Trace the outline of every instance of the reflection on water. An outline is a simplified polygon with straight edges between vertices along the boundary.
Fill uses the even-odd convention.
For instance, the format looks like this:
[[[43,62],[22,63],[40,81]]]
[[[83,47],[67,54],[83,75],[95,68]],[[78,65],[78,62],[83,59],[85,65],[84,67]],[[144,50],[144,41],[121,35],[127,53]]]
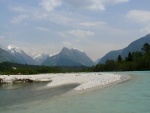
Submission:
[[[78,84],[76,84],[64,85],[59,87],[42,89],[38,90],[41,87],[46,86],[47,83],[45,82],[38,82],[36,83],[23,83],[11,85],[4,85],[0,87],[0,104],[1,108],[3,106],[10,106],[14,104],[19,104],[21,103],[33,101],[50,98],[54,96],[60,95],[71,90],[72,89],[78,86]]]

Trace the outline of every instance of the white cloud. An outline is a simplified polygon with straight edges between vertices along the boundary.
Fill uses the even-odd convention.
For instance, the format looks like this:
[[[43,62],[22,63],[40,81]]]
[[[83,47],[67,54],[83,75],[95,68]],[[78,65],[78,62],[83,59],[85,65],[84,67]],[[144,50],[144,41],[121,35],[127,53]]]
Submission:
[[[74,7],[75,8],[87,9],[92,10],[97,10],[101,11],[105,10],[106,5],[112,4],[116,4],[128,2],[130,0],[61,0],[63,1],[67,4]]]
[[[66,47],[71,46],[72,46],[72,43],[69,41],[64,41],[63,40],[62,45]]]
[[[18,16],[13,18],[11,21],[11,23],[16,24],[20,23],[24,20],[28,18],[28,15],[22,14]]]
[[[29,8],[31,9],[27,9],[23,12],[19,12],[20,14],[12,18],[11,23],[16,24],[20,23],[26,19],[29,19],[33,21],[33,20],[36,21],[34,20],[38,21],[41,20],[39,21],[44,21],[53,23],[61,25],[69,25],[75,22],[76,21],[78,20],[74,18],[72,18],[68,13],[64,12],[66,13],[60,11],[56,12],[52,12],[50,13],[46,11],[36,9],[38,10],[33,9],[35,8]]]
[[[5,38],[4,35],[0,35],[0,41],[4,39]]]
[[[41,31],[47,31],[48,32],[52,30],[42,27],[34,27],[37,29]]]
[[[88,6],[88,9],[95,10],[102,10],[100,11],[105,10],[105,6],[102,2],[101,0],[91,0],[92,4]]]
[[[150,26],[148,26],[144,28],[139,31],[143,33],[146,34],[150,33]]]
[[[94,27],[107,24],[108,23],[101,21],[97,21],[99,22],[83,22],[79,23],[80,26],[89,27]]]
[[[132,10],[128,12],[127,17],[132,19],[138,22],[150,22],[150,11],[140,10]]]
[[[54,10],[56,8],[62,5],[63,4],[70,6],[74,8],[86,9],[93,10],[98,10],[102,11],[105,10],[106,5],[111,4],[116,4],[128,2],[130,0],[40,0],[42,1],[38,4],[41,6],[47,11],[50,12]]]
[[[40,0],[42,1],[38,4],[41,6],[47,11],[50,12],[56,8],[57,7],[61,5],[61,0]]]
[[[95,10],[105,10],[105,7],[110,4],[117,4],[122,3],[129,2],[129,0],[92,0],[90,1],[94,3],[90,5],[92,6],[89,6],[90,9]]]
[[[97,25],[95,24],[104,24],[102,23],[83,23],[85,22],[81,23],[81,19],[82,20],[85,19],[84,15],[77,14],[78,12],[75,14],[70,14],[66,11],[67,12],[63,12],[62,10],[52,12],[54,9],[62,5],[67,6],[65,5],[69,5],[71,7],[84,9],[95,10],[105,10],[105,6],[108,4],[112,4],[121,3],[129,1],[129,0],[93,0],[57,0],[40,0],[39,5],[46,10],[41,10],[41,8],[27,7],[23,6],[19,6],[15,7],[16,6],[10,6],[10,9],[13,11],[21,13],[19,15],[14,17],[11,21],[11,23],[18,24],[16,23],[20,23],[26,19],[34,20],[47,21],[57,24],[61,25],[74,26],[79,25],[80,22],[81,24],[82,26],[86,26],[88,27],[92,26],[93,27]],[[64,7],[60,7],[64,9],[66,8]]]
[[[18,32],[4,32],[0,34],[0,45],[3,44],[1,45],[6,44],[4,45],[9,44],[13,41],[16,40],[16,35],[17,37]]]
[[[73,30],[68,32],[68,33],[77,37],[86,38],[93,36],[94,36],[94,32],[90,31],[86,31],[77,29],[78,30]]]
[[[11,6],[9,7],[11,11],[20,12],[21,13],[26,11],[27,10],[20,6]]]
[[[43,20],[47,18],[48,16],[48,14],[46,13],[34,12],[32,16],[36,19],[41,20]]]
[[[72,30],[64,32],[61,32],[60,35],[64,37],[72,37],[80,39],[81,38],[87,38],[91,37],[95,35],[95,33],[91,31],[85,30],[75,29],[77,30]]]
[[[121,3],[129,2],[131,0],[107,0],[105,1],[109,1],[116,4]]]
[[[47,17],[47,20],[53,23],[63,25],[68,25],[66,26],[71,25],[78,21],[76,18],[72,18],[72,17],[67,15],[67,14],[56,13],[52,13],[48,15],[50,16]]]

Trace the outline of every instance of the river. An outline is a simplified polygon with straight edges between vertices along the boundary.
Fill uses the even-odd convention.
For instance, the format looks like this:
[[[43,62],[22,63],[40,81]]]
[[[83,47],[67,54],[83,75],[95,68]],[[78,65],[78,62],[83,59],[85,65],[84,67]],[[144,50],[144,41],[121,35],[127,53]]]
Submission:
[[[55,88],[49,89],[41,89],[42,86],[48,84],[46,83],[39,83],[23,84],[19,84],[11,86],[6,86],[0,87],[0,113],[150,113],[150,71],[138,71],[136,72],[115,72],[118,74],[126,74],[131,75],[132,79],[123,83],[116,84],[112,86],[107,87],[100,89],[96,89],[91,91],[78,94],[75,94],[69,93],[72,89],[78,85],[78,84],[67,85]]]

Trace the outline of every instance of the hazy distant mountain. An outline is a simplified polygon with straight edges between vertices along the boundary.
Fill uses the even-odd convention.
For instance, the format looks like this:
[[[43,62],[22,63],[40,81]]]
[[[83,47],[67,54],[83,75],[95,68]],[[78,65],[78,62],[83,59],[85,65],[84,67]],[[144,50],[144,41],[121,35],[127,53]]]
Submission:
[[[116,60],[118,58],[118,54],[119,56],[122,52],[122,50],[114,50],[116,51],[111,51],[108,53],[103,57],[99,60],[99,63],[105,63],[105,61],[109,59]]]
[[[141,51],[141,49],[145,43],[149,43],[150,45],[150,34],[149,34],[145,36],[137,40],[136,40],[130,44],[125,48],[120,50],[112,51],[108,53],[103,57],[100,59],[99,63],[105,63],[106,60],[110,59],[117,60],[119,54],[120,56],[121,54],[122,58],[125,58],[128,54],[130,52]]]
[[[37,54],[33,56],[33,59],[39,64],[37,65],[41,65],[48,57],[48,55],[43,53],[44,54]]]
[[[126,57],[127,56],[129,52],[141,51],[141,49],[145,43],[149,43],[150,45],[150,34],[149,34],[145,36],[137,40],[136,40],[130,44],[129,45],[128,47],[124,48],[121,55],[123,56],[121,57]]]
[[[98,64],[101,58],[98,58],[98,59],[94,61],[95,65]]]
[[[10,54],[16,58],[17,58],[17,60],[20,64],[24,64],[37,65],[37,63],[33,58],[28,55],[22,50],[19,48],[12,45],[9,45],[7,48],[7,50]]]
[[[51,55],[47,55],[43,54],[35,55],[33,58],[25,53],[24,51],[19,48],[12,45],[10,45],[6,48],[0,46],[0,63],[8,61],[9,62],[13,62],[23,64],[39,65],[54,66],[93,66],[94,64],[94,63],[86,54],[86,53],[80,50],[76,49],[69,49],[65,47],[62,49],[60,53]],[[145,36],[137,40],[136,40],[130,44],[125,48],[120,50],[111,51],[108,53],[103,57],[99,60],[99,63],[105,63],[106,60],[110,59],[117,60],[119,54],[120,55],[124,58],[128,55],[129,52],[140,51],[141,51],[141,49],[145,43],[149,43],[150,45],[150,34],[149,34]]]
[[[13,62],[23,64],[38,65],[55,66],[90,66],[94,65],[94,63],[85,53],[85,52],[75,49],[73,49],[63,48],[61,52],[58,54],[49,55],[43,54],[38,54],[33,57],[33,58],[25,53],[23,50],[15,46],[11,45],[9,45],[6,49],[2,47],[0,47],[0,62],[4,62],[8,61],[9,62]]]
[[[94,62],[85,54],[86,53],[82,51],[77,49],[69,49],[65,47],[64,47],[59,54],[53,55],[47,58],[43,63],[43,65],[50,66],[90,66],[94,65]]]
[[[3,62],[12,62],[19,63],[19,62],[16,57],[15,57],[6,50],[8,49],[3,48],[5,47],[0,46],[0,63]]]

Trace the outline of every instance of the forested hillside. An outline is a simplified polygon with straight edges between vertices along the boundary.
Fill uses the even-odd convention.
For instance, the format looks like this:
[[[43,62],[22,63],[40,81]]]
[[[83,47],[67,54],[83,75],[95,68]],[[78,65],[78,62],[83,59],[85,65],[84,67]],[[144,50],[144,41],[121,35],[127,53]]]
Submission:
[[[121,55],[119,55],[117,61],[113,60],[108,60],[104,63],[106,64],[99,64],[94,67],[91,68],[90,71],[97,71],[95,72],[100,71],[136,71],[141,70],[139,71],[144,70],[150,70],[150,45],[147,43],[145,43],[141,49],[141,51],[133,52],[131,53],[130,51],[128,54],[128,56],[127,56],[123,59]]]

